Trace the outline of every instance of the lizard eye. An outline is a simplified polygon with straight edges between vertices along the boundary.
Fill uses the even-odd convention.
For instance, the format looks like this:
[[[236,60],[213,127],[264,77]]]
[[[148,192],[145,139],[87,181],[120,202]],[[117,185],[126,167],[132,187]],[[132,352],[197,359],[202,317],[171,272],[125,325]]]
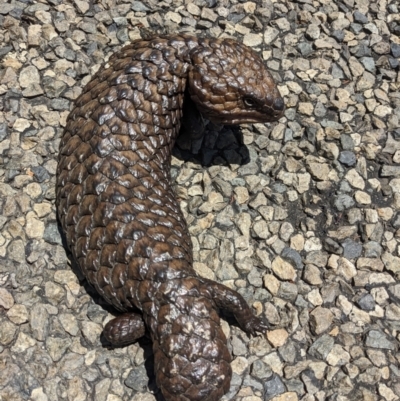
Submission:
[[[255,101],[253,99],[249,98],[244,98],[243,100],[245,105],[248,107],[254,107],[255,105]]]

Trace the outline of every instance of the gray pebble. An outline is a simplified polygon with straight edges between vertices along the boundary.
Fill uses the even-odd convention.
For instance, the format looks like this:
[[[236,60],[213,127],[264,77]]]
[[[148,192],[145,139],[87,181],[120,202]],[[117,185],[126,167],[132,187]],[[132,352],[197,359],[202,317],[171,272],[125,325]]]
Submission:
[[[373,311],[375,308],[375,301],[371,294],[366,294],[359,299],[358,298],[357,304],[362,310],[369,311]]]
[[[343,30],[334,30],[332,33],[332,35],[337,41],[341,43],[343,40],[345,36],[345,34]]]
[[[357,23],[351,23],[351,25],[350,26],[353,33],[358,34],[362,31],[363,27],[361,24]]]
[[[348,259],[355,259],[361,256],[362,250],[363,249],[362,245],[358,242],[356,242],[349,238],[346,239],[346,240],[341,243],[341,244],[343,248],[343,256]]]
[[[50,179],[50,175],[46,169],[44,167],[40,166],[35,166],[37,167],[32,167],[31,169],[34,174],[36,181],[40,182],[40,183],[45,181],[46,180]]]
[[[369,44],[362,41],[354,48],[354,56],[358,57],[359,58],[366,56],[371,56],[371,49],[369,46]]]
[[[316,358],[324,361],[329,353],[332,349],[334,344],[334,339],[331,335],[324,334],[315,341],[314,342],[311,346],[308,351],[310,355]]]
[[[62,227],[58,226],[57,222],[51,222],[46,225],[43,236],[43,239],[47,242],[51,244],[57,244],[62,245],[62,240],[60,232],[61,232],[61,228]]]
[[[285,386],[281,379],[278,375],[274,374],[272,378],[268,380],[264,381],[264,400],[267,401],[271,399],[276,396],[285,392]]]
[[[355,165],[357,160],[355,154],[351,151],[343,151],[339,153],[339,158],[338,160],[343,164],[348,167],[354,166]]]
[[[0,123],[0,141],[3,141],[8,135],[8,131],[7,124],[3,123]]]
[[[282,258],[288,261],[293,265],[299,270],[303,269],[304,265],[302,261],[302,259],[299,253],[295,250],[289,247],[285,247],[287,248],[284,248],[281,254]]]
[[[368,18],[362,13],[358,11],[355,11],[353,14],[354,20],[359,23],[364,24],[368,23]]]
[[[259,379],[263,380],[268,378],[272,376],[273,373],[271,368],[263,362],[261,360],[257,360],[252,363],[251,368],[251,375]]]
[[[396,43],[392,42],[394,43],[391,43],[391,52],[393,56],[393,57],[398,58],[400,57],[400,45]]]
[[[362,57],[360,60],[360,61],[364,66],[366,70],[371,72],[374,73],[375,73],[376,69],[375,64],[375,60],[371,57]]]
[[[292,302],[295,301],[298,295],[298,288],[296,284],[285,281],[283,282],[282,282],[279,288],[278,296],[281,298]]]
[[[344,134],[342,134],[340,138],[341,144],[343,149],[345,150],[352,151],[354,148],[354,142],[350,135]]]
[[[0,48],[0,57],[3,57],[4,56],[12,50],[14,48],[11,46],[5,46]],[[4,7],[4,4],[3,5]]]
[[[367,347],[369,347],[381,349],[385,349],[394,350],[396,346],[392,343],[394,342],[389,341],[385,334],[378,330],[370,330],[367,335],[366,338],[365,343]]]
[[[335,241],[331,238],[328,237],[324,239],[324,248],[326,251],[340,255],[343,253],[343,248]]]
[[[313,49],[312,43],[306,42],[300,42],[297,47],[300,52],[302,56],[306,57],[311,54],[314,50]]]
[[[389,57],[389,59],[388,60],[391,68],[394,69],[398,68],[400,64],[399,60],[394,58]]]
[[[138,392],[142,393],[147,390],[148,381],[149,381],[147,372],[144,364],[143,364],[139,366],[137,366],[131,370],[124,382],[125,385],[130,388]]]
[[[334,204],[336,208],[338,211],[342,211],[346,209],[348,209],[354,206],[355,204],[355,202],[351,196],[344,194],[339,194],[336,198],[334,202]]]
[[[364,256],[368,258],[378,258],[381,256],[382,252],[382,247],[379,243],[374,241],[369,241],[371,242],[366,243],[363,248],[364,250]]]

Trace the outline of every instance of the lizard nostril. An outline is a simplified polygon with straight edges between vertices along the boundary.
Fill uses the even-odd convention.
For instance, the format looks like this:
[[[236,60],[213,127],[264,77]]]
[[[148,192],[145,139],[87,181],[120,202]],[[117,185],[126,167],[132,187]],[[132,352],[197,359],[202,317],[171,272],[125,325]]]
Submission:
[[[279,97],[280,98],[275,99],[273,105],[273,109],[276,111],[283,111],[284,109],[284,103],[283,98]]]

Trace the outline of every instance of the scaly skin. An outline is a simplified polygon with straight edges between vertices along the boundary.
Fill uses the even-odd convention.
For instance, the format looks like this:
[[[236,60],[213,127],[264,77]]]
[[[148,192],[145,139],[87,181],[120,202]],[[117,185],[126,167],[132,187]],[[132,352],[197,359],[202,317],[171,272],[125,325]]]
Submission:
[[[123,313],[105,325],[104,335],[114,345],[130,344],[145,333],[145,327],[149,330],[153,343],[157,383],[167,401],[217,401],[228,391],[231,377],[230,356],[217,312],[221,308],[233,313],[242,329],[249,333],[264,332],[267,326],[254,315],[245,301],[238,293],[218,283],[199,277],[193,269],[191,242],[185,221],[171,187],[170,178],[171,152],[181,124],[184,93],[187,88],[192,101],[205,117],[217,123],[231,124],[274,121],[282,116],[284,104],[271,77],[257,54],[248,48],[229,39],[202,39],[185,35],[175,35],[136,41],[114,54],[106,65],[96,74],[78,99],[70,115],[61,141],[57,179],[57,199],[58,213],[70,249],[87,279],[107,302]],[[134,314],[139,309],[143,315]]]

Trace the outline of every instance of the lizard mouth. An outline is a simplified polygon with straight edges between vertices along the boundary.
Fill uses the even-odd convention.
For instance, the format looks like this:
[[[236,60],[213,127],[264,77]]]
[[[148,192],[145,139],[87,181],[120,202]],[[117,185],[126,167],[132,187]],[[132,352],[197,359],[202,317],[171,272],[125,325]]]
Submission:
[[[273,122],[279,120],[283,115],[285,110],[284,103],[282,98],[278,98],[273,104],[273,108],[267,107],[260,111],[258,110],[239,110],[236,112],[229,111],[229,113],[210,116],[209,119],[214,123],[227,125],[231,125],[251,123],[260,123]]]

